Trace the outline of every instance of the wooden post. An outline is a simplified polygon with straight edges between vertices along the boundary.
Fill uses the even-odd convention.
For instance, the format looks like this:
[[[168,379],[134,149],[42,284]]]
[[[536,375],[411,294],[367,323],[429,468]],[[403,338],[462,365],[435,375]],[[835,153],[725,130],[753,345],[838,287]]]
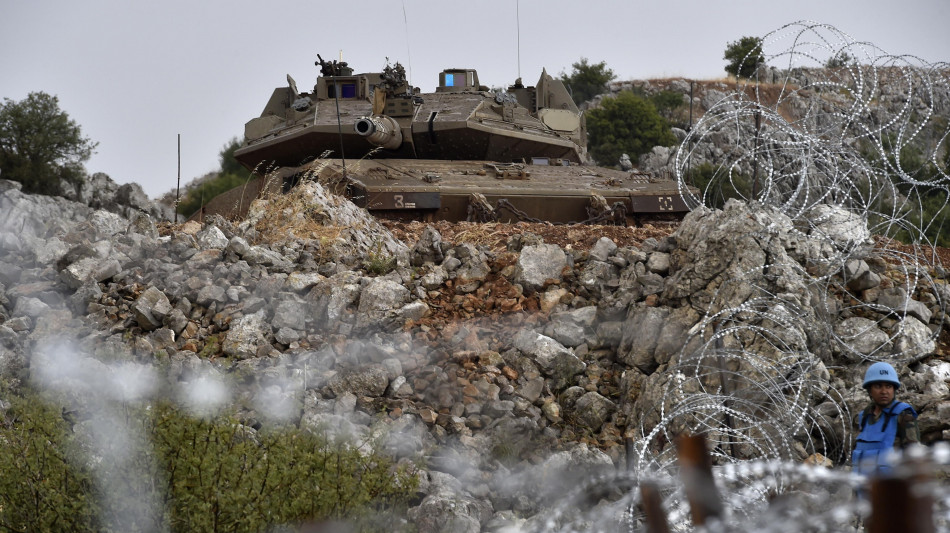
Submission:
[[[706,448],[706,439],[702,436],[683,435],[677,439],[677,451],[681,477],[691,510],[692,521],[695,526],[705,525],[709,519],[721,517],[723,510],[721,501],[712,475],[711,464],[711,459]]]

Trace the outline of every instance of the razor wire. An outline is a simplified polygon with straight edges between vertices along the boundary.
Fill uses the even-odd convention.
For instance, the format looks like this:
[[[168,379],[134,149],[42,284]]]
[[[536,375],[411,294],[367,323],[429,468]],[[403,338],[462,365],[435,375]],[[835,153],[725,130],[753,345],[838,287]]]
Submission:
[[[796,493],[799,497],[787,512],[806,520],[816,530],[832,531],[849,517],[868,513],[858,501],[837,499],[853,492],[862,479],[849,473],[802,470],[802,458],[826,455],[837,464],[846,464],[852,447],[853,408],[859,403],[851,383],[834,382],[829,361],[845,361],[858,368],[883,360],[900,366],[920,359],[938,334],[926,327],[931,311],[943,314],[949,294],[935,279],[943,271],[935,250],[938,219],[926,220],[924,212],[947,208],[950,191],[950,123],[950,64],[930,64],[914,56],[887,54],[871,43],[857,41],[830,25],[799,21],[769,33],[761,41],[762,61],[751,80],[737,80],[734,90],[706,96],[711,103],[675,152],[673,171],[683,197],[690,209],[712,209],[732,197],[788,217],[788,235],[818,249],[805,263],[781,259],[722,283],[710,296],[703,318],[688,332],[681,351],[645,387],[657,393],[654,409],[641,416],[629,474],[620,485],[630,485],[675,470],[674,438],[687,433],[706,435],[731,510],[763,530],[784,531],[780,522],[768,523],[748,504],[765,502],[778,493]],[[816,475],[846,490],[821,492],[840,505],[818,510],[802,487],[804,477],[814,481]],[[797,296],[782,292],[766,272],[777,270],[795,272],[805,287]],[[685,520],[684,499],[676,486],[665,485],[670,516]],[[628,530],[635,532],[637,495],[626,493]],[[568,532],[603,519],[585,515],[556,530]],[[939,519],[946,525],[947,493],[938,494]],[[874,277],[881,295],[868,295],[862,277]],[[739,305],[727,306],[736,291],[749,295]],[[824,353],[813,353],[816,345],[826,346]],[[549,524],[566,518],[555,514]],[[817,321],[820,331],[808,330]]]

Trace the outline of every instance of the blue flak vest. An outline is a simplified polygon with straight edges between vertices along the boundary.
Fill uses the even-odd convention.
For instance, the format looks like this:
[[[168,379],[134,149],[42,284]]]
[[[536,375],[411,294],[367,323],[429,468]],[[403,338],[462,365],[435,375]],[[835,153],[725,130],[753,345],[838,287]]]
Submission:
[[[852,463],[854,470],[863,475],[888,472],[893,466],[888,463],[888,452],[893,449],[898,427],[897,415],[909,409],[916,419],[917,414],[913,407],[905,403],[896,401],[883,410],[876,422],[868,424],[868,412],[863,413],[860,424],[861,428],[852,457]]]

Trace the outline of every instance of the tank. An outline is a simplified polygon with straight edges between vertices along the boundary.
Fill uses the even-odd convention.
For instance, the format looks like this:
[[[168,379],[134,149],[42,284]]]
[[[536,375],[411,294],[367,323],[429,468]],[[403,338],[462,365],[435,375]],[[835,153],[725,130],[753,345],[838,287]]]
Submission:
[[[375,215],[393,218],[418,219],[579,222],[604,220],[638,222],[644,219],[680,218],[687,210],[675,183],[636,173],[592,166],[587,157],[585,120],[563,84],[543,70],[535,86],[525,86],[519,78],[511,87],[490,89],[480,83],[476,69],[450,68],[439,73],[436,91],[426,94],[408,84],[403,66],[387,64],[382,71],[357,74],[343,61],[325,61],[318,54],[319,75],[311,92],[299,92],[296,82],[288,74],[286,86],[275,89],[260,116],[246,123],[244,144],[234,154],[239,163],[261,175],[281,175],[286,187],[305,176],[317,177]]]

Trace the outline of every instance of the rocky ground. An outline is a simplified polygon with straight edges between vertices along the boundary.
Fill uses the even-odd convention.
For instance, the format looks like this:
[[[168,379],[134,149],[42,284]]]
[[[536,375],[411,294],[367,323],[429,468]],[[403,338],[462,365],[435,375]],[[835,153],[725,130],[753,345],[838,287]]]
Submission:
[[[853,435],[852,418],[866,400],[858,383],[868,360],[884,359],[899,367],[905,386],[901,397],[919,409],[921,430],[928,443],[950,439],[950,409],[944,323],[950,293],[940,266],[911,262],[894,243],[875,242],[860,223],[835,210],[814,218],[826,224],[808,226],[765,207],[731,202],[724,211],[695,211],[678,227],[588,228],[542,225],[380,223],[311,182],[290,195],[257,204],[246,221],[211,218],[203,224],[161,225],[140,213],[124,216],[61,199],[24,195],[8,182],[0,182],[0,371],[5,376],[27,375],[43,366],[34,353],[50,336],[67,336],[85,358],[123,351],[138,362],[170,361],[168,378],[184,387],[219,381],[233,387],[246,425],[289,423],[358,440],[377,435],[394,455],[420,464],[420,496],[407,517],[420,531],[500,531],[509,526],[538,531],[563,503],[564,487],[603,469],[648,473],[672,466],[672,436],[684,432],[709,431],[720,463],[754,458],[798,462],[818,452],[844,465]],[[743,429],[732,423],[734,415],[752,422]]]

